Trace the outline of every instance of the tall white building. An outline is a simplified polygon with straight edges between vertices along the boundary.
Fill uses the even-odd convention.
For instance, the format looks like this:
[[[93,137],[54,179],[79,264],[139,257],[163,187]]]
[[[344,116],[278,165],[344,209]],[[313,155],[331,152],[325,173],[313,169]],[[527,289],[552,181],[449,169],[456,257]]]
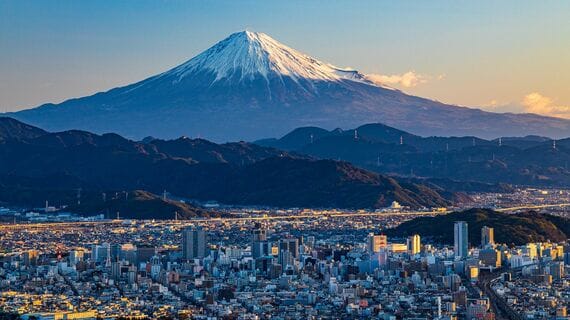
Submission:
[[[468,257],[468,224],[463,221],[457,221],[454,225],[454,251],[455,257],[464,258]]]

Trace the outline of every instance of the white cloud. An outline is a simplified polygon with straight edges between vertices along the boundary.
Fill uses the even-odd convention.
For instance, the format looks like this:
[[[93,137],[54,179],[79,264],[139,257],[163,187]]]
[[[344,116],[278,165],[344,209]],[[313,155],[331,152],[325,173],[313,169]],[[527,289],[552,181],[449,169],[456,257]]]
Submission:
[[[565,118],[570,118],[570,106],[565,106],[555,105],[554,101],[550,98],[543,95],[537,92],[533,92],[525,96],[522,102],[524,108],[524,112],[532,113],[549,116]]]
[[[414,71],[409,71],[402,74],[387,75],[375,74],[366,74],[367,78],[377,84],[382,85],[398,86],[406,88],[416,87],[417,85],[425,83],[433,77],[430,76],[419,74]],[[440,80],[444,78],[444,75],[441,75],[436,78]]]

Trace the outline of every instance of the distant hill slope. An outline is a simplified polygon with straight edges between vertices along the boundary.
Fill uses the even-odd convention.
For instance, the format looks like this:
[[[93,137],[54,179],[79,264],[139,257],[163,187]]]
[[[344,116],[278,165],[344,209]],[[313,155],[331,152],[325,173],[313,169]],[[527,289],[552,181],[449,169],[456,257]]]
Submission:
[[[255,142],[260,145],[277,148],[322,159],[333,159],[347,161],[355,165],[372,171],[414,178],[432,178],[438,180],[437,184],[447,189],[456,189],[452,181],[492,184],[506,183],[520,185],[545,186],[570,186],[570,139],[562,139],[554,141],[548,138],[532,136],[517,138],[510,137],[493,140],[487,140],[474,137],[421,137],[380,123],[369,124],[345,131],[338,130],[328,131],[317,128],[299,128],[278,139],[266,139]]]
[[[43,207],[45,199],[56,205],[75,203],[74,198],[79,188],[83,189],[83,194],[143,190],[159,195],[165,190],[177,196],[203,201],[213,200],[228,204],[294,207],[300,206],[311,207],[377,208],[387,206],[394,200],[413,207],[449,205],[450,201],[436,191],[418,183],[404,182],[355,167],[349,163],[330,160],[316,160],[305,157],[295,156],[279,150],[242,142],[238,143],[215,144],[205,140],[184,138],[169,141],[147,139],[144,143],[132,141],[115,134],[98,135],[83,131],[72,130],[54,133],[47,133],[38,137],[11,139],[0,143],[0,201],[14,202]],[[95,204],[93,210],[99,209]]]
[[[495,231],[495,242],[518,245],[533,242],[542,242],[546,241],[561,242],[567,240],[570,236],[569,230],[570,220],[554,216],[532,212],[513,214],[502,213],[487,209],[472,209],[465,211],[431,217],[421,217],[403,223],[394,229],[387,230],[387,234],[393,236],[406,236],[418,234],[424,237],[429,237],[444,243],[453,244],[453,229],[455,221],[464,221],[468,223],[469,241],[473,246],[479,246],[481,239],[481,227],[486,226],[493,227]]]
[[[0,117],[0,142],[8,140],[12,140],[17,139],[19,140],[35,138],[39,137],[47,133],[47,132],[41,129],[26,124],[11,118],[7,117]]]
[[[394,201],[416,208],[422,207],[445,206],[450,203],[441,194],[421,184],[400,182],[396,179],[388,177],[357,168],[346,162],[341,162],[326,160],[313,160],[285,158],[270,158],[263,160],[239,170],[234,178],[229,180],[218,190],[219,194],[218,198],[227,203],[249,204],[256,203],[270,203],[276,206],[352,208],[376,208],[387,207]]]
[[[80,205],[72,205],[65,209],[73,212],[87,215],[102,214],[109,218],[115,218],[118,212],[121,219],[186,219],[200,217],[207,217],[218,216],[221,214],[189,204],[162,198],[146,191],[138,190],[126,193],[122,192],[115,196],[110,193],[105,201],[100,197],[82,201]]]

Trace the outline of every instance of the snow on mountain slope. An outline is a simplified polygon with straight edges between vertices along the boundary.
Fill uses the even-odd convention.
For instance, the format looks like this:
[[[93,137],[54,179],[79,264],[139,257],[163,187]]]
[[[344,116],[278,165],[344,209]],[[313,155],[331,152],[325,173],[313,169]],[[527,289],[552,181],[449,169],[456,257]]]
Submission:
[[[202,137],[219,142],[231,140],[252,140],[283,135],[298,127],[314,126],[328,129],[357,127],[367,123],[381,123],[419,135],[473,135],[486,138],[533,135],[556,137],[570,137],[570,121],[531,114],[502,114],[487,112],[477,109],[460,107],[406,94],[400,91],[374,84],[356,70],[339,68],[318,60],[282,44],[263,33],[245,31],[233,34],[186,62],[170,70],[132,84],[81,98],[71,99],[59,104],[48,104],[8,115],[24,122],[52,131],[71,129],[82,129],[98,133],[113,132],[135,139],[151,136],[162,138],[172,138],[180,136]]]
[[[366,80],[364,75],[355,70],[342,69],[320,61],[287,46],[277,41],[264,33],[247,31],[242,31],[231,35],[197,56],[162,75],[176,75],[180,80],[198,71],[208,70],[216,74],[214,82],[223,79],[233,78],[237,74],[241,82],[245,79],[251,80],[260,75],[267,80],[272,76],[280,78],[286,76],[297,82],[301,79],[328,81],[338,81],[342,79],[367,83],[373,86],[373,83]]]

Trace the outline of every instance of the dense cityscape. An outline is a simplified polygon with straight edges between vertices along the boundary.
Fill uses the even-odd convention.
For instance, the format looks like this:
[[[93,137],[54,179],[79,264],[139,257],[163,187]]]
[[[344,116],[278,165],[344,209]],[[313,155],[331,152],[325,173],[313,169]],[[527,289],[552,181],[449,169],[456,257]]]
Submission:
[[[0,0],[0,320],[365,320],[570,320],[570,1],[553,0],[548,3],[528,0],[432,1],[362,0],[358,1],[158,0]]]
[[[2,250],[0,274],[1,304],[6,314],[20,315],[24,319],[184,319],[188,318],[261,319],[361,318],[396,319],[559,319],[565,319],[570,302],[569,272],[570,248],[568,243],[529,243],[518,246],[509,246],[495,242],[495,234],[502,232],[489,227],[481,228],[481,243],[469,243],[467,222],[456,222],[453,229],[454,243],[449,245],[434,243],[418,234],[403,238],[388,238],[383,232],[417,216],[446,214],[442,211],[410,212],[394,203],[390,208],[376,212],[355,212],[304,210],[278,210],[274,212],[252,209],[234,218],[187,221],[152,221],[118,220],[5,223],[1,227],[0,246]],[[525,204],[546,205],[565,202],[569,192],[562,190],[521,189],[511,195],[481,194],[473,196],[484,206],[493,203],[496,208]],[[547,211],[560,215],[566,215],[565,207],[547,207]]]

